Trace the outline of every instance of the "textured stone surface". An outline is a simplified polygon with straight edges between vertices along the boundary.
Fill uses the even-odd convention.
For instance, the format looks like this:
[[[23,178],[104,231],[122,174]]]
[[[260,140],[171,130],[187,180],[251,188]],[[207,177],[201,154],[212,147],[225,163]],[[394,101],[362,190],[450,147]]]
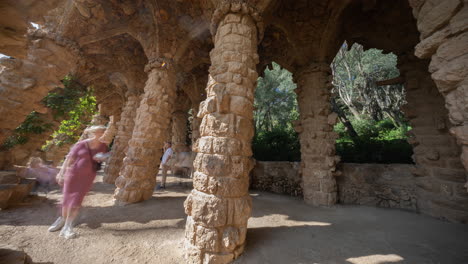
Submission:
[[[136,114],[140,101],[140,97],[135,94],[128,94],[127,97],[127,102],[126,102],[122,112],[120,121],[116,124],[118,125],[117,132],[114,143],[114,146],[112,150],[112,154],[109,159],[107,166],[105,170],[105,175],[103,179],[104,182],[113,184],[119,175],[120,170],[121,170],[126,151],[128,148],[128,143],[132,135],[135,122]]]
[[[337,137],[336,133],[332,132],[333,126],[337,120],[337,115],[331,112],[331,106],[329,102],[330,94],[330,82],[331,74],[329,66],[324,63],[315,63],[295,74],[298,87],[295,91],[298,95],[298,99],[300,114],[300,119],[296,124],[295,129],[299,134],[301,146],[301,161],[303,184],[303,193],[305,201],[316,206],[330,206],[336,203],[337,198],[335,176],[335,166],[339,161],[339,157],[335,155],[335,140]]]
[[[39,31],[30,35],[31,39],[27,57],[24,59],[17,59],[6,57],[0,58],[0,93],[0,142],[3,142],[8,135],[23,121],[27,114],[34,110],[41,113],[46,113],[47,109],[41,103],[41,99],[50,91],[60,84],[60,80],[67,74],[75,68],[79,52],[72,41],[58,41],[56,35]]]
[[[187,150],[186,142],[187,136],[187,127],[188,115],[187,111],[180,110],[175,112],[172,115],[172,141],[172,147],[174,152],[188,151]]]
[[[361,205],[404,209],[417,212],[417,197],[415,189],[415,179],[410,171],[415,166],[408,164],[359,164],[345,163],[340,165],[340,169],[344,173],[337,178],[339,198],[338,199],[339,203],[348,204],[357,204]]]
[[[257,161],[253,170],[252,169],[250,188],[258,190],[268,191],[281,194],[286,194],[294,196],[302,196],[302,187],[301,185],[302,181],[300,171],[300,162],[273,162]]]
[[[116,197],[122,203],[143,201],[151,196],[162,141],[171,139],[173,112],[178,109],[173,103],[181,90],[190,101],[190,106],[199,115],[192,120],[193,149],[199,153],[195,160],[194,191],[186,202],[187,222],[186,256],[189,263],[224,263],[236,258],[243,250],[245,243],[245,225],[251,210],[247,192],[249,170],[252,166],[250,144],[252,129],[253,93],[258,70],[274,61],[293,72],[297,81],[301,116],[295,127],[300,134],[303,162],[300,176],[303,182],[305,201],[315,205],[333,205],[337,199],[336,164],[334,145],[335,136],[331,129],[337,117],[329,109],[329,65],[343,41],[358,42],[369,48],[376,48],[395,53],[399,58],[399,68],[406,82],[408,104],[405,108],[413,128],[410,141],[414,145],[416,166],[409,169],[414,176],[418,211],[456,221],[466,219],[467,208],[465,183],[468,164],[467,93],[467,3],[461,0],[329,1],[308,0],[286,1],[271,0],[219,1],[130,1],[82,0],[69,2],[58,0],[36,1],[7,1],[0,8],[0,52],[16,57],[1,59],[0,75],[0,139],[5,138],[31,110],[47,113],[38,102],[71,70],[83,85],[93,86],[104,116],[120,116],[120,109],[130,100],[126,94],[138,80],[147,80],[143,65],[148,64],[149,78],[132,126],[126,114],[118,124],[115,154],[108,169],[113,179],[118,174]],[[30,21],[37,21],[43,29],[40,34],[25,33]],[[29,146],[17,150],[15,156],[28,156]],[[430,64],[411,58],[412,52],[421,58],[431,58]],[[178,143],[182,138],[182,133],[176,133]]]
[[[438,16],[433,22],[428,22],[427,19],[423,19],[420,14],[416,17],[419,25],[427,24],[426,28],[431,28],[434,32],[431,36],[437,36],[437,45],[432,45],[431,51],[424,54],[420,51],[415,52],[417,56],[424,57],[432,56],[429,70],[434,81],[439,91],[445,97],[445,105],[448,110],[449,120],[454,126],[449,128],[452,135],[456,137],[458,143],[461,147],[461,163],[465,169],[465,174],[468,181],[468,140],[468,129],[465,128],[468,121],[468,73],[467,69],[468,61],[467,48],[468,38],[466,33],[462,33],[468,26],[468,21],[466,18],[468,15],[466,1],[444,1],[426,0],[423,7],[428,15],[425,17]],[[450,186],[449,190],[444,193],[450,195],[459,192],[463,188]],[[421,35],[421,43],[432,42],[424,30]],[[444,28],[440,27],[434,27],[434,25],[442,23],[449,23]],[[445,202],[442,206],[457,208]],[[447,188],[436,185],[434,189]],[[447,214],[447,211],[441,211],[440,214]],[[456,188],[457,192],[453,192],[452,188]],[[458,162],[454,167],[459,168]],[[452,216],[458,214],[448,213]],[[468,184],[464,187],[468,188]]]
[[[215,13],[212,26],[215,48],[210,52],[211,62],[209,81],[206,89],[207,99],[200,104],[198,115],[202,120],[200,127],[200,136],[194,148],[198,153],[194,162],[194,189],[185,202],[185,209],[188,216],[186,228],[186,258],[189,263],[229,263],[244,250],[247,221],[251,211],[251,199],[248,193],[248,176],[253,164],[251,158],[251,140],[253,136],[253,97],[255,84],[257,79],[256,66],[258,62],[257,47],[257,28],[249,5],[225,2]]]
[[[164,59],[159,58],[154,60],[147,65],[148,79],[145,86],[141,101],[137,110],[134,128],[123,163],[118,177],[115,183],[117,187],[114,197],[120,203],[134,203],[149,199],[152,195],[155,184],[155,174],[159,166],[159,162],[161,155],[161,149],[164,143],[164,137],[170,122],[175,96],[175,75],[173,65]]]

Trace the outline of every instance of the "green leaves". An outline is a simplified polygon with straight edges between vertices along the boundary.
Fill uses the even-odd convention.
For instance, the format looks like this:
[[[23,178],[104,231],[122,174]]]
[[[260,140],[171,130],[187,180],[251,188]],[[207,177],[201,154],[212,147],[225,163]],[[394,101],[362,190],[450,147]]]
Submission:
[[[56,89],[50,92],[42,99],[42,103],[49,108],[53,110],[55,120],[62,120],[58,130],[53,133],[52,140],[47,141],[41,149],[46,150],[52,145],[61,145],[67,143],[75,143],[79,138],[81,130],[96,112],[96,99],[93,95],[93,90],[80,85],[72,76],[68,75],[62,81],[64,88],[57,87]],[[15,129],[13,135],[7,138],[4,143],[0,146],[0,150],[6,150],[10,149],[16,145],[24,144],[28,142],[30,134],[41,134],[51,129],[53,124],[46,123],[39,113],[32,111],[25,119],[22,124]]]
[[[83,96],[87,93],[86,88],[77,82],[70,76],[66,76],[62,81],[64,85],[64,89],[56,89],[55,91],[49,92],[47,96],[44,97],[42,101],[44,105],[53,110],[54,110],[54,116],[56,119],[61,118],[65,118],[68,113],[74,109],[79,102],[79,98]]]
[[[34,111],[26,116],[25,121],[18,126],[14,131],[12,135],[7,138],[0,147],[0,150],[4,151],[12,148],[17,145],[21,145],[27,143],[29,135],[34,134],[41,134],[51,128],[52,124],[45,122],[38,112]]]
[[[291,121],[297,119],[299,115],[298,110],[296,95],[293,91],[296,87],[292,79],[292,74],[286,70],[281,68],[279,65],[273,62],[272,65],[272,69],[266,69],[263,77],[258,78],[254,104],[255,109],[254,116],[256,131],[271,131],[276,128],[284,128],[291,127]]]
[[[298,119],[299,115],[295,91],[296,85],[292,79],[292,74],[286,70],[281,68],[279,64],[272,62],[272,69],[266,69],[263,77],[258,78],[254,104],[255,109],[254,116],[256,132],[254,137],[252,146],[255,158],[258,160],[279,161],[296,161],[300,160],[300,147],[298,137],[292,126],[291,121]]]
[[[75,101],[74,105],[67,105],[69,111],[65,114],[68,118],[63,120],[60,125],[58,129],[54,132],[52,136],[52,140],[47,141],[45,145],[41,147],[43,151],[47,150],[53,145],[59,146],[70,143],[75,143],[79,138],[82,130],[88,124],[92,117],[96,112],[96,99],[93,95],[93,89],[88,89],[82,96],[70,101]],[[61,108],[65,110],[65,107]]]

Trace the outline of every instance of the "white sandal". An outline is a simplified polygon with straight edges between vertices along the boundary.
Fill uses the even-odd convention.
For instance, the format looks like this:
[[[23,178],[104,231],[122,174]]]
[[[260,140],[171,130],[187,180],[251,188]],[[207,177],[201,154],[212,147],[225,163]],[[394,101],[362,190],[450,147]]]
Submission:
[[[65,220],[61,217],[59,217],[48,229],[49,232],[54,232],[60,230],[64,226],[65,222]]]

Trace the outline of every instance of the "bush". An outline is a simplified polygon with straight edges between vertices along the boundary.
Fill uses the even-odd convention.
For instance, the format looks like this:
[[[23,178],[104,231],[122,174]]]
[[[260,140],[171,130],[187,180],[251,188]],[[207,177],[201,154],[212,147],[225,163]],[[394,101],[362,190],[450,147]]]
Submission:
[[[336,149],[337,155],[341,156],[341,161],[351,163],[382,163],[386,164],[393,163],[413,163],[411,156],[413,153],[411,145],[409,145],[407,141],[402,139],[386,140],[377,140],[372,139],[368,140],[362,140],[358,143],[350,142],[336,142]]]
[[[334,131],[338,133],[339,138],[336,142],[336,149],[337,155],[341,156],[342,162],[357,163],[413,163],[411,156],[413,154],[411,145],[405,140],[407,139],[406,132],[410,129],[409,125],[397,128],[388,118],[377,122],[376,121],[363,119],[364,120],[352,120],[351,122],[358,135],[357,139],[351,139],[347,133],[343,124],[339,123],[335,126]]]
[[[300,145],[297,133],[291,128],[282,129],[280,128],[275,128],[271,131],[262,131],[255,134],[252,145],[253,153],[254,158],[261,161],[300,161]]]

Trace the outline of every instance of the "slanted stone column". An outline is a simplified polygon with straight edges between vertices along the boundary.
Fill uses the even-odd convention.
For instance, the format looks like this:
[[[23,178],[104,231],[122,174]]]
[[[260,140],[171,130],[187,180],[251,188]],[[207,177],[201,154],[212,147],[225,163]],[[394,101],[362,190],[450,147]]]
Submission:
[[[192,150],[193,152],[196,145],[197,145],[197,141],[200,137],[200,126],[202,119],[197,116],[198,110],[199,112],[199,108],[198,106],[192,108],[193,114],[191,125],[191,133],[192,131],[191,138],[192,146]]]
[[[127,100],[123,109],[120,122],[117,123],[117,135],[116,135],[112,151],[112,155],[109,159],[108,164],[105,171],[106,173],[103,179],[103,181],[107,183],[114,184],[116,179],[119,175],[125,156],[126,151],[128,147],[129,140],[131,139],[134,127],[137,109],[139,105],[140,101],[140,96],[134,93],[126,93]]]
[[[339,161],[339,157],[335,155],[335,142],[337,135],[333,130],[333,126],[337,120],[337,115],[331,112],[330,96],[331,84],[331,72],[328,64],[324,63],[314,63],[301,71],[295,75],[298,88],[295,90],[298,95],[298,101],[300,112],[300,119],[296,124],[295,128],[300,137],[301,151],[301,161],[304,198],[306,202],[315,206],[330,206],[335,204],[337,199],[337,188],[335,178],[335,166]]]
[[[132,137],[128,144],[128,149],[125,157],[123,161],[124,164],[115,183],[117,187],[114,196],[118,204],[134,203],[149,199],[152,195],[155,184],[155,178],[158,168],[166,132],[169,126],[175,97],[176,97],[176,78],[173,64],[168,60],[163,58],[151,59],[145,70],[148,74],[148,79],[145,85],[143,96],[137,111]]]
[[[468,196],[463,186],[465,182],[465,171],[459,157],[461,148],[456,144],[456,140],[449,132],[452,125],[449,121],[448,112],[445,108],[445,100],[438,90],[427,69],[429,60],[421,60],[409,54],[398,57],[398,67],[405,80],[406,98],[407,104],[401,108],[411,123],[412,129],[409,133],[409,142],[413,147],[413,159],[416,164],[416,168],[412,172],[415,177],[418,211],[436,217],[462,222],[468,220]]]
[[[207,99],[201,103],[198,116],[202,118],[200,129],[200,138],[195,148],[198,153],[194,162],[194,189],[188,197],[184,204],[187,217],[186,229],[185,256],[188,263],[229,263],[244,251],[247,224],[251,211],[251,199],[248,193],[249,173],[253,166],[251,146],[251,140],[254,134],[253,123],[253,109],[254,91],[257,79],[256,64],[258,63],[257,46],[258,37],[257,33],[260,17],[251,7],[244,3],[232,3],[224,1],[214,14],[213,28],[214,48],[210,54],[212,63],[207,88]]]
[[[445,99],[445,105],[448,110],[449,119],[453,126],[449,130],[456,138],[459,145],[461,145],[461,161],[465,169],[466,182],[465,186],[468,191],[468,66],[468,55],[467,51],[468,33],[466,30],[468,26],[468,21],[465,16],[468,12],[468,6],[465,1],[448,1],[410,0],[409,2],[413,10],[413,14],[416,19],[421,41],[415,48],[415,55],[420,58],[424,59],[426,58],[431,59],[428,69],[438,89]]]
[[[173,113],[172,124],[172,147],[174,152],[186,151],[187,126],[188,114],[189,113],[180,110]]]
[[[111,116],[109,120],[109,123],[105,132],[101,138],[100,137],[100,141],[109,145],[113,140],[115,136],[117,133],[117,124],[120,120],[120,113],[119,115]]]

